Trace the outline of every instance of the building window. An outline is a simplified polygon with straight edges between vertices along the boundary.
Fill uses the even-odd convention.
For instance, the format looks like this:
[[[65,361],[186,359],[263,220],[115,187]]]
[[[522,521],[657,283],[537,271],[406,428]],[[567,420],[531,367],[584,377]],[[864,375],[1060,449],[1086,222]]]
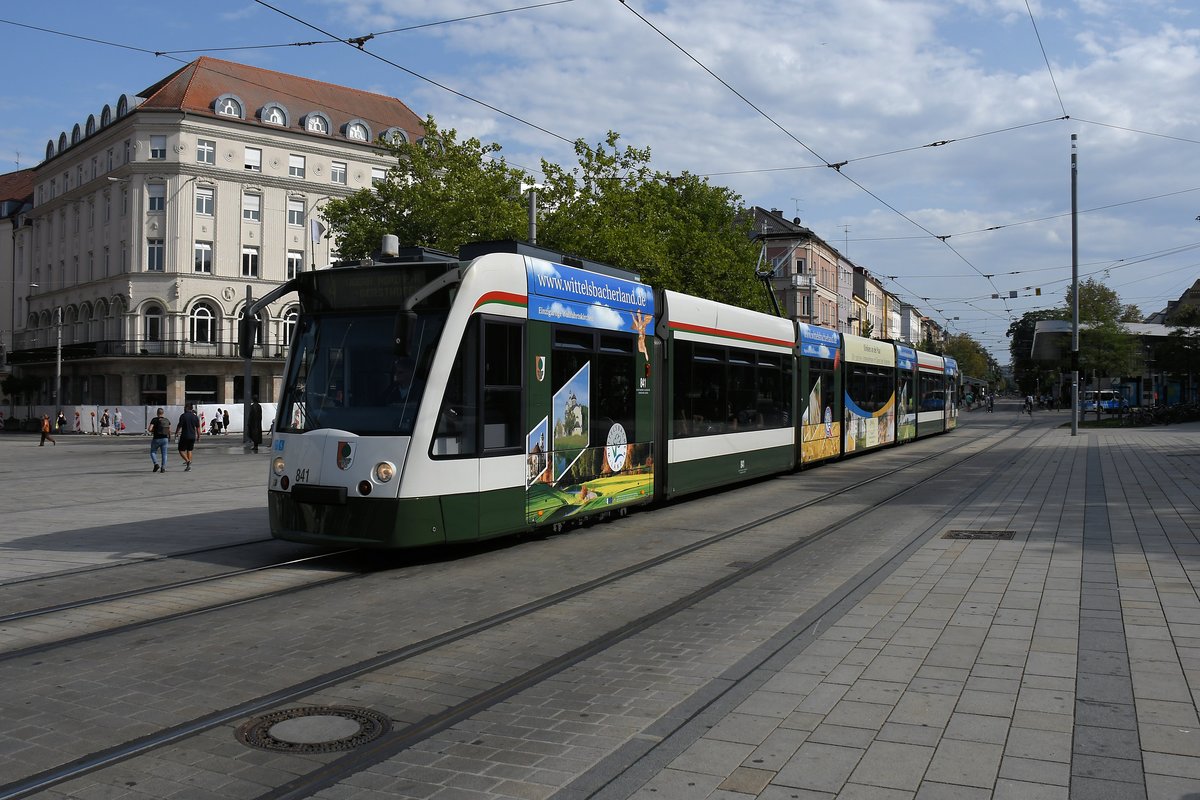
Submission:
[[[106,154],[107,162],[107,167],[106,171],[112,171],[114,167],[114,152],[113,148],[108,148]]]
[[[242,277],[258,277],[259,273],[259,248],[251,246],[243,246],[242,251]]]
[[[244,168],[249,171],[262,172],[262,150],[258,148],[245,147],[245,151]]]
[[[124,216],[128,214],[129,208],[129,193],[128,189],[122,189],[121,198],[121,215]]]
[[[197,162],[211,165],[215,165],[215,140],[198,139],[197,142],[197,154],[196,158]]]
[[[286,126],[286,119],[283,110],[278,106],[270,106],[265,108],[262,117],[262,121],[269,124],[281,126]]]
[[[306,160],[303,155],[289,155],[289,176],[296,178],[304,178],[306,174]]]
[[[330,178],[331,182],[343,185],[347,183],[347,166],[345,162],[333,161],[331,164]]]
[[[213,265],[213,243],[210,241],[196,241],[194,249],[194,271],[197,273],[211,274]]]
[[[190,340],[195,343],[210,344],[217,342],[217,334],[216,315],[208,304],[201,302],[194,306],[189,316]]]
[[[213,216],[214,212],[214,189],[209,187],[195,187],[195,213],[198,215],[209,216]]]
[[[110,270],[110,252],[109,247],[105,246],[103,250],[103,258],[102,262],[103,270],[103,277],[108,277]]]
[[[147,256],[146,267],[147,271],[164,271],[165,252],[164,239],[147,239]]]
[[[166,135],[152,135],[150,138],[150,159],[155,160],[162,160],[166,158]]]
[[[219,115],[241,118],[244,118],[243,105],[239,99],[232,95],[223,95],[215,101],[214,108]]]
[[[287,202],[287,225],[302,227],[304,223],[304,200],[293,200],[289,199]]]
[[[261,218],[261,196],[253,193],[244,193],[243,198],[243,220],[254,222],[259,222]]]
[[[369,140],[369,131],[365,123],[358,121],[347,124],[346,129],[346,136],[348,139],[365,142]]]
[[[106,223],[110,222],[111,218],[111,194],[106,191],[103,196],[103,222]]]
[[[328,119],[322,114],[318,112],[314,112],[307,115],[305,119],[305,127],[309,132],[323,134],[328,134],[330,130],[330,124]]]
[[[164,333],[163,327],[164,317],[162,308],[156,305],[151,305],[146,308],[144,315],[144,339],[147,341],[161,341]]]
[[[287,250],[287,279],[293,279],[303,270],[303,251]]]
[[[298,318],[298,312],[296,308],[292,307],[285,312],[281,330],[281,347],[289,347],[294,337]]]
[[[387,176],[387,169],[380,167],[371,167],[371,181],[372,185],[376,185],[385,181]]]
[[[147,188],[148,192],[148,211],[153,212],[161,212],[165,211],[165,184],[148,184]]]

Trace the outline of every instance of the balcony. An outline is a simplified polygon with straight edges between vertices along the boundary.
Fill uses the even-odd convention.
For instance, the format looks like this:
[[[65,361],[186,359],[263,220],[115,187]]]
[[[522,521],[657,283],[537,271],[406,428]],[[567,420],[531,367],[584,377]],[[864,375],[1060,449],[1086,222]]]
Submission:
[[[63,362],[118,358],[145,358],[226,359],[241,360],[236,342],[198,343],[185,340],[103,340],[94,342],[63,344],[61,353]],[[55,364],[57,354],[56,345],[35,348],[15,349],[8,353],[8,364],[13,365],[24,365]],[[282,360],[287,354],[288,347],[257,345],[253,358]]]

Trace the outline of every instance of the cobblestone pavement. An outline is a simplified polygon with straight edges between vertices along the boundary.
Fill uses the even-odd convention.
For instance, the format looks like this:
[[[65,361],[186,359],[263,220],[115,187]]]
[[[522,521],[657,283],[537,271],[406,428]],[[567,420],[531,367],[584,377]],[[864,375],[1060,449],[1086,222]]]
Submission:
[[[0,798],[22,760],[47,768],[109,736],[111,744],[258,695],[366,652],[383,651],[581,581],[591,569],[614,569],[829,487],[870,465],[985,437],[1002,445],[957,470],[761,569],[598,652],[588,655],[408,746],[384,753],[310,796],[326,798],[699,798],[780,800],[822,798],[1200,798],[1200,603],[1196,588],[1200,570],[1200,426],[1068,433],[1065,414],[1038,414],[1031,420],[974,412],[953,435],[669,507],[593,530],[384,572],[353,591],[313,591],[243,615],[180,622],[176,632],[7,663],[10,685],[0,691]],[[196,536],[232,543],[263,537],[266,459],[217,442],[199,452],[194,472],[151,475],[143,442],[68,442],[26,455],[27,441],[0,436],[0,478],[21,489],[1,492],[1,585],[196,548]],[[741,571],[799,528],[817,532],[829,511],[764,524],[756,533],[475,638],[312,693],[304,703],[385,709],[397,725],[412,723],[498,684],[720,574]],[[285,797],[288,781],[353,755],[273,756],[237,744],[230,725],[43,792],[42,797]],[[952,531],[1011,533],[1012,539],[948,539]],[[93,675],[67,665],[78,659],[91,664]],[[173,527],[173,509],[188,527]]]

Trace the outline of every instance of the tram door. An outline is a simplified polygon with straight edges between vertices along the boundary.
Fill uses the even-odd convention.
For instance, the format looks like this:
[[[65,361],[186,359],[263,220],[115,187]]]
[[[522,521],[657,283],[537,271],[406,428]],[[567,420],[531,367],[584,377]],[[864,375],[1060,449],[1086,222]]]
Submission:
[[[441,502],[447,541],[464,541],[519,529],[523,525],[519,467],[523,445],[521,434],[523,323],[518,320],[477,316],[472,319],[460,348],[445,391],[434,444],[434,456],[456,460],[458,465],[453,486],[447,486]]]

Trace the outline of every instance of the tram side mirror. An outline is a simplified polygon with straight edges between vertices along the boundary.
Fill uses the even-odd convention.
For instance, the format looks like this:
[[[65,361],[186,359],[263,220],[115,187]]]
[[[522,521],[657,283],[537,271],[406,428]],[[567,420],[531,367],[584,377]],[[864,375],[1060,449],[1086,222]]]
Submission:
[[[398,313],[395,319],[393,336],[394,354],[398,356],[408,356],[412,330],[415,326],[417,319],[417,314],[409,309]]]

